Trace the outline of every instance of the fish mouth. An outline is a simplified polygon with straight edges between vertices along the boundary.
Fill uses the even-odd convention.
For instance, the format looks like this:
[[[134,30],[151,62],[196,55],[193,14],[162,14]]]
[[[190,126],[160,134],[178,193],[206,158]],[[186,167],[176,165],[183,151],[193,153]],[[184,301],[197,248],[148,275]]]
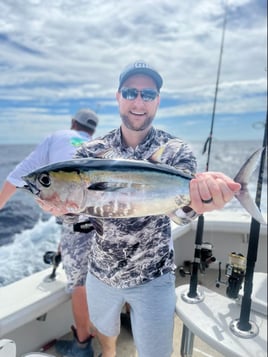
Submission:
[[[33,194],[37,196],[40,196],[41,191],[33,184],[29,182],[27,182],[27,185],[24,185],[24,188],[29,191]]]

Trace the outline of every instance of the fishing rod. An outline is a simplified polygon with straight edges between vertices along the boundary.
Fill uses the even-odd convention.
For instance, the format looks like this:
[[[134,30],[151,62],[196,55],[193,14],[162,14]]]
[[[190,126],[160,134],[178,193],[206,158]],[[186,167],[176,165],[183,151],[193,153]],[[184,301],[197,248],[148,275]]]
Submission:
[[[206,141],[204,145],[202,154],[205,154],[208,146],[207,162],[206,163],[206,171],[208,171],[209,170],[210,156],[212,144],[213,133],[215,117],[217,100],[220,76],[222,61],[223,52],[224,46],[225,32],[227,20],[227,6],[226,8],[225,15],[224,17],[222,35],[220,53],[218,67],[217,74],[217,78],[216,82],[215,91],[212,114],[211,125],[209,136]]]
[[[247,261],[245,277],[244,284],[244,291],[241,305],[240,318],[232,322],[230,327],[234,334],[240,336],[245,337],[254,337],[258,333],[258,329],[255,323],[249,321],[251,306],[251,297],[253,285],[253,278],[255,263],[257,260],[257,255],[259,238],[260,230],[260,223],[253,218],[252,217],[251,222],[247,255]],[[264,169],[266,160],[267,136],[267,112],[266,115],[266,121],[264,130],[263,143],[263,150],[261,156],[258,178],[255,201],[257,206],[260,208],[262,189]]]
[[[200,296],[197,291],[198,279],[198,271],[201,260],[201,253],[203,236],[204,224],[204,216],[200,215],[198,218],[196,233],[195,242],[195,247],[194,260],[192,266],[192,271],[190,281],[190,285],[188,295],[189,298],[193,298],[199,301],[201,297]],[[221,70],[222,60],[224,45],[225,33],[227,21],[227,5],[225,8],[225,13],[223,23],[221,42],[220,52],[217,72],[217,76],[215,90],[211,122],[211,126],[209,136],[205,142],[202,154],[204,154],[208,148],[207,160],[206,165],[206,171],[210,170],[209,169],[209,165],[211,152],[214,124],[216,109],[218,90]]]

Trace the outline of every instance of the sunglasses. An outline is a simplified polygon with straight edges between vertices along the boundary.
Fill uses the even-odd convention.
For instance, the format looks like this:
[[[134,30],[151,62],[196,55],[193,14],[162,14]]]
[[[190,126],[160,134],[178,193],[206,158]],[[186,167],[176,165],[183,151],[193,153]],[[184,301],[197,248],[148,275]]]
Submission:
[[[143,101],[148,102],[155,100],[155,99],[159,94],[157,90],[149,88],[138,90],[135,88],[127,88],[123,87],[120,92],[121,92],[123,98],[129,100],[135,100],[138,96],[139,92]]]

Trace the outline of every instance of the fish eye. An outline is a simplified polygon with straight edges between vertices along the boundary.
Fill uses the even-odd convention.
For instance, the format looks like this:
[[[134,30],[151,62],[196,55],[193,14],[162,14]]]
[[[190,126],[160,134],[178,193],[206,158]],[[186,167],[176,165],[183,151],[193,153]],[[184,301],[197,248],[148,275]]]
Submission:
[[[51,183],[50,177],[48,173],[43,173],[41,174],[37,177],[37,178],[40,184],[45,187],[49,187]]]

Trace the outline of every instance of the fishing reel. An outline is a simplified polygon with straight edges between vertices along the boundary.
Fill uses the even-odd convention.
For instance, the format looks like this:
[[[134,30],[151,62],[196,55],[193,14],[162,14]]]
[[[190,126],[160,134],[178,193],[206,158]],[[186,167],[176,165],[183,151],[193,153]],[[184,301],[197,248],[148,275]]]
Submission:
[[[43,255],[43,257],[44,263],[55,266],[57,268],[61,261],[61,254],[60,252],[48,251]]]
[[[219,263],[219,272],[218,279],[216,282],[216,287],[220,287],[221,283],[227,285],[226,291],[226,295],[230,298],[235,299],[238,297],[239,291],[241,289],[245,274],[246,268],[246,259],[243,254],[233,252],[229,254],[229,263],[226,263],[225,274],[228,278],[227,281],[221,281],[221,263]]]
[[[200,266],[200,271],[203,272],[204,272],[206,268],[208,268],[210,264],[216,261],[216,259],[213,255],[212,248],[213,250],[213,246],[212,244],[208,242],[204,242],[201,247],[201,251]]]
[[[210,264],[216,261],[216,259],[213,255],[212,248],[213,250],[213,246],[212,244],[208,242],[204,242],[201,246],[200,253],[200,259],[199,268],[202,274],[203,273],[204,273],[206,268],[208,268]],[[192,262],[190,261],[184,261],[184,265],[179,268],[179,272],[182,277],[184,277],[187,275],[191,275],[192,267]]]
[[[43,259],[44,263],[48,264],[53,266],[53,269],[51,274],[48,278],[51,280],[54,280],[56,276],[56,270],[59,265],[61,262],[61,253],[59,252],[52,251],[48,251],[43,255]]]

